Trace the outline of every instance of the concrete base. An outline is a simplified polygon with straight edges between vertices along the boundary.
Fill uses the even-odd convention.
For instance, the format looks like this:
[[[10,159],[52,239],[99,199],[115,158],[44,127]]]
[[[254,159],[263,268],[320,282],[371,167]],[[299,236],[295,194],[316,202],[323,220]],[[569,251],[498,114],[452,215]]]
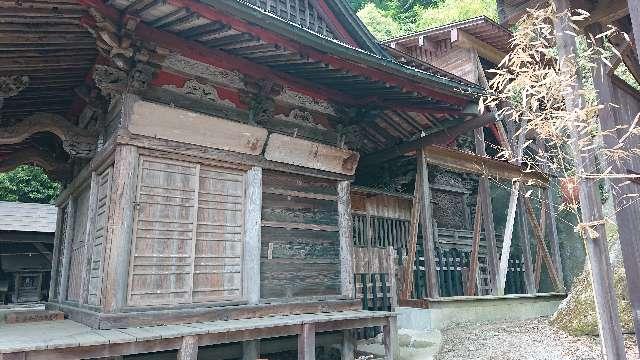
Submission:
[[[435,300],[429,299],[424,303],[428,304],[428,309],[421,308],[403,307],[397,308],[399,328],[423,331],[434,329],[442,329],[453,324],[465,322],[486,322],[512,320],[521,320],[553,315],[557,309],[560,303],[564,298],[565,294],[539,294],[534,296],[530,295],[509,295],[500,297],[492,296],[468,297],[458,297],[444,298]]]

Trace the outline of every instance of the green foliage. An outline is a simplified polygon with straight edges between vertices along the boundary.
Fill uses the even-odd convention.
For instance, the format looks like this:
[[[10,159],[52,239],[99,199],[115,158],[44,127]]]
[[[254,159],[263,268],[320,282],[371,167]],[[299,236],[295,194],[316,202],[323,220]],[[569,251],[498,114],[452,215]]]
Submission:
[[[427,8],[419,12],[416,25],[419,30],[430,28],[443,25],[454,22],[468,19],[484,15],[494,20],[498,19],[496,0],[441,0],[435,7]]]
[[[373,3],[369,3],[357,13],[360,18],[376,38],[381,40],[399,36],[403,34],[401,26],[390,17],[386,15],[383,11],[376,7]]]
[[[429,28],[484,15],[494,20],[498,18],[496,0],[350,0],[351,6],[357,11],[359,16],[375,37],[382,40]]]
[[[7,201],[34,203],[51,203],[57,196],[61,189],[61,185],[57,182],[50,180],[41,168],[26,165],[22,165],[12,171],[4,173],[0,173],[0,200]]]

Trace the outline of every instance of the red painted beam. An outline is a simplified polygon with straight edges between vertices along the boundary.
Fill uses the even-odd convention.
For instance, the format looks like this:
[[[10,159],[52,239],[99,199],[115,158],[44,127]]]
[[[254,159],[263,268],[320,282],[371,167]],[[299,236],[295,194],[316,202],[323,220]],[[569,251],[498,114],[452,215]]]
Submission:
[[[468,100],[438,91],[429,87],[381,70],[371,68],[364,65],[355,63],[317,50],[309,46],[301,44],[283,36],[271,32],[263,28],[240,19],[224,13],[209,6],[194,0],[168,0],[168,3],[177,7],[188,8],[193,11],[210,20],[224,23],[241,32],[250,33],[268,43],[272,43],[308,56],[314,60],[323,62],[336,68],[350,71],[351,73],[377,80],[381,80],[401,88],[406,91],[414,91],[445,102],[458,105],[462,105],[467,104]]]
[[[138,23],[134,34],[141,39],[152,42],[162,47],[178,52],[184,56],[200,62],[228,70],[240,72],[259,79],[269,79],[279,83],[287,84],[294,90],[306,95],[327,100],[332,100],[353,105],[363,105],[362,101],[358,100],[347,94],[323,87],[317,84],[291,76],[285,73],[275,71],[268,67],[254,63],[246,59],[229,54],[219,50],[208,48],[196,43],[179,37],[173,34],[153,28],[142,23]],[[112,21],[118,22],[121,16],[119,11],[105,5],[99,0],[78,0],[83,4],[93,8]],[[94,20],[86,16],[81,22],[85,24],[91,24]]]
[[[289,85],[294,90],[309,96],[335,101],[350,105],[368,105],[372,103],[366,99],[357,99],[347,94],[290,75],[230,54],[215,49],[211,49],[195,42],[184,39],[165,31],[158,30],[140,22],[136,28],[136,35],[143,40],[151,41],[163,47],[179,52],[184,56],[203,63],[233,71],[237,71],[258,78],[265,78]],[[213,21],[223,22],[241,31],[261,33],[258,36],[264,41],[279,41],[281,37],[256,26],[246,23],[236,18],[220,13],[206,5],[188,0],[168,0],[175,6],[189,6],[192,11],[202,12],[201,15]],[[104,16],[114,22],[119,22],[123,14],[115,8],[106,5],[100,0],[78,0],[83,4],[95,9]],[[359,64],[354,64],[330,55],[321,54],[314,50],[315,54],[323,59],[328,59],[338,67],[354,69],[354,73],[367,77],[372,77],[360,72],[366,72],[367,68]],[[427,109],[419,107],[402,109],[389,102],[386,107],[419,113],[457,113],[457,111],[448,111]],[[292,49],[308,55],[306,47],[286,39],[286,43],[291,45]],[[446,95],[445,102],[451,103],[451,98],[456,99],[455,104],[465,104],[467,100]],[[389,81],[411,81],[400,79],[394,75],[383,73]],[[429,93],[424,95],[434,98],[433,89],[427,89]],[[93,19],[85,17],[83,23],[92,23]],[[425,93],[414,88],[414,92]]]

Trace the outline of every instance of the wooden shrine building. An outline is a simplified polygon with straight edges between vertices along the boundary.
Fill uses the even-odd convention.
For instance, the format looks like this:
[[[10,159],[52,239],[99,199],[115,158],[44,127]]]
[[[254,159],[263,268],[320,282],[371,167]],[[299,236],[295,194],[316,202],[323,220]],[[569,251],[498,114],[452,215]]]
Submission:
[[[386,47],[379,45],[347,6],[340,0],[252,1],[226,0],[110,0],[0,2],[0,168],[9,169],[24,163],[37,164],[66,185],[57,202],[58,212],[48,309],[64,312],[67,320],[0,327],[0,359],[81,359],[165,352],[184,360],[202,357],[257,359],[276,351],[293,351],[301,359],[315,359],[316,346],[338,344],[343,359],[352,359],[354,334],[365,328],[382,328],[387,359],[393,359],[396,350],[393,296],[372,309],[356,295],[351,181],[376,175],[360,171],[361,157],[371,167],[393,163],[397,153],[416,152],[423,173],[427,162],[460,163],[466,170],[478,172],[477,157],[427,145],[446,145],[461,134],[496,121],[492,114],[478,115],[476,103],[484,88],[421,61],[413,65],[396,59]],[[412,234],[416,234],[420,207],[425,231],[431,229],[428,177],[424,172],[412,202]],[[521,173],[519,166],[493,165],[493,170]],[[395,273],[375,280],[392,288]]]

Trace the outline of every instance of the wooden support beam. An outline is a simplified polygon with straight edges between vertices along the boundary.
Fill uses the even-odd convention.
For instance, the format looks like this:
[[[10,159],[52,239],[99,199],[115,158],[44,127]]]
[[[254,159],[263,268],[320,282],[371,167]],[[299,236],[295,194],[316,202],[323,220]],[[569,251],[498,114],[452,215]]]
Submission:
[[[56,261],[52,261],[52,266],[50,276],[49,301],[53,300],[58,299],[58,294],[57,290],[59,286],[58,280],[60,276],[59,272],[61,269],[59,268],[60,260],[59,262],[60,255],[64,248],[63,245],[63,235],[65,230],[62,227],[65,222],[64,220],[65,214],[64,208],[58,205],[57,210],[57,216],[54,240],[53,258]]]
[[[479,56],[488,60],[497,65],[500,64],[506,55],[505,53],[497,49],[489,44],[478,39],[474,36],[465,32],[465,31],[458,29],[452,29],[450,34],[451,36],[451,41],[452,45],[469,49],[475,49]]]
[[[473,231],[473,238],[471,248],[470,258],[469,273],[465,291],[465,296],[474,296],[476,291],[476,287],[477,275],[479,266],[478,257],[481,234],[482,220],[481,193],[482,189],[479,188],[476,203],[474,224]]]
[[[133,222],[135,210],[135,189],[138,167],[138,152],[136,147],[131,145],[117,145],[115,152],[115,160],[113,170],[112,186],[110,200],[106,243],[103,287],[102,302],[105,312],[115,312],[120,308],[125,305],[127,288],[131,239],[133,231]]]
[[[586,247],[590,264],[600,335],[604,357],[608,359],[622,359],[626,358],[625,350],[620,321],[609,256],[607,238],[599,192],[597,179],[583,179],[579,180],[580,196],[581,221],[588,229],[582,232]],[[583,89],[581,69],[577,64],[578,52],[577,44],[570,21],[570,8],[568,0],[554,0],[555,7],[557,12],[554,22],[560,68],[564,72],[572,76],[572,82],[562,92],[565,96],[566,107],[569,111],[582,109],[585,105],[585,100],[581,94]],[[598,172],[594,155],[592,151],[583,151],[583,146],[590,150],[592,142],[590,134],[580,131],[574,123],[575,119],[568,119],[571,129],[571,145],[577,174],[592,173]],[[635,9],[636,26],[640,25],[637,20],[640,10]],[[632,9],[638,6],[638,2],[630,2]]]
[[[638,179],[615,179],[611,179],[610,191],[616,208],[616,220],[624,264],[627,284],[635,327],[636,344],[640,349],[640,265],[638,258],[640,251],[640,232],[637,228],[637,221],[640,217],[640,207],[635,198],[627,196],[638,192]],[[609,149],[620,149],[619,130],[626,132],[635,120],[619,108],[621,100],[615,94],[613,80],[607,64],[599,59],[593,69],[594,86],[598,89],[599,115],[600,126],[603,132],[603,142],[605,147]],[[635,162],[637,165],[637,154],[634,162],[626,158],[619,161],[612,161],[605,166],[610,166],[612,174],[635,174],[629,169]],[[640,6],[636,0],[628,2],[634,24],[635,38],[636,43],[640,45]],[[589,30],[593,34],[602,32],[602,27],[595,26]],[[623,141],[622,145],[625,150],[634,145]],[[596,45],[601,46],[601,39],[596,39]]]
[[[353,330],[344,330],[343,335],[341,351],[342,357],[341,355],[341,360],[354,360],[355,355],[356,343],[355,337],[353,335]]]
[[[249,341],[244,341],[242,344],[242,360],[256,360],[260,358],[260,340],[251,340]]]
[[[244,296],[247,300],[249,304],[258,304],[260,300],[260,263],[261,241],[262,182],[262,168],[258,167],[253,167],[245,174],[245,206],[244,219],[245,223],[244,230],[243,280],[243,288]]]
[[[338,183],[338,219],[340,246],[341,290],[341,294],[350,299],[355,298],[354,272],[353,253],[353,228],[351,207],[350,186],[350,181],[342,181]]]
[[[385,360],[393,360],[399,357],[399,348],[397,332],[397,319],[394,315],[393,317],[388,318],[388,322],[386,326],[384,326],[383,333],[383,340],[385,351]]]
[[[63,117],[58,115],[47,113],[37,113],[19,122],[13,126],[0,128],[0,145],[20,143],[33,134],[43,132],[49,132],[54,134],[62,140],[63,147],[71,156],[87,158],[93,156],[96,150],[97,136],[95,132],[79,128],[68,121]]]
[[[177,354],[177,360],[197,360],[198,356],[198,336],[186,336],[182,338],[182,344]]]
[[[633,30],[633,36],[635,43],[635,48],[640,54],[640,3],[635,0],[628,0],[628,6],[629,14],[631,18]]]
[[[89,287],[92,262],[93,262],[93,253],[95,237],[94,235],[95,223],[95,219],[97,210],[98,196],[99,178],[96,172],[94,170],[91,175],[91,179],[89,185],[89,201],[86,225],[84,236],[85,269],[88,269],[83,272],[83,276],[81,288],[81,293],[82,303],[87,303],[89,292]]]
[[[525,211],[524,194],[520,193],[518,196],[518,200],[519,210],[518,208],[517,213],[519,224],[519,230],[520,242],[523,254],[523,261],[525,285],[528,294],[536,294],[537,292],[535,273],[536,267],[535,269],[532,263],[532,257],[530,236]],[[538,251],[537,256],[541,253]],[[540,262],[542,259],[540,256]]]
[[[67,298],[67,293],[69,278],[70,260],[74,229],[74,224],[76,201],[75,197],[71,197],[67,204],[65,214],[65,224],[64,233],[62,266],[61,273],[58,296],[57,298],[61,301],[65,301]]]
[[[315,353],[315,324],[311,324],[307,323],[302,325],[302,330],[298,337],[298,360],[316,360]]]
[[[468,132],[476,128],[492,123],[496,121],[494,114],[483,114],[459,124],[415,140],[410,141],[384,149],[366,156],[359,161],[360,166],[376,165],[395,158],[403,156],[416,150],[424,146],[431,145],[445,145],[460,135]]]
[[[494,225],[493,211],[489,181],[486,175],[480,178],[479,183],[479,193],[482,210],[486,245],[487,245],[487,268],[489,272],[490,286],[492,294],[495,295],[498,289],[497,283],[498,275],[498,264],[499,260],[497,252],[497,246]],[[474,130],[476,154],[484,158],[486,157],[485,141],[483,128],[479,128]]]
[[[427,297],[434,299],[439,297],[439,285],[435,262],[435,246],[433,236],[434,236],[433,217],[431,199],[431,193],[429,185],[428,169],[426,160],[427,156],[424,146],[418,152],[418,167],[417,171],[420,172],[421,183],[420,198],[420,220],[422,224],[422,232],[424,255],[425,281]]]
[[[423,188],[421,184],[422,172],[418,171],[417,170],[416,175],[412,204],[410,224],[409,235],[407,247],[407,257],[404,261],[402,281],[403,281],[403,286],[401,294],[402,301],[410,298],[414,284],[414,270],[417,247],[417,240],[421,205],[420,207],[421,192]]]
[[[561,280],[559,278],[557,272],[545,243],[543,234],[540,228],[539,222],[536,218],[533,206],[528,198],[523,197],[526,212],[529,222],[532,227],[534,235],[536,239],[538,249],[541,250],[541,254],[546,265],[553,284],[558,292],[564,292],[565,290]]]
[[[534,270],[534,274],[535,286],[536,292],[539,292],[540,286],[541,274],[542,258],[541,254],[541,250],[536,243],[536,254]],[[544,209],[544,204],[541,203],[540,215],[539,224],[541,231],[543,235],[545,234],[546,224],[546,213]]]
[[[506,281],[506,273],[511,244],[513,235],[513,231],[517,204],[520,185],[520,181],[513,181],[510,193],[510,198],[507,213],[507,219],[503,239],[499,270],[498,274],[497,295],[504,295],[504,288]]]

